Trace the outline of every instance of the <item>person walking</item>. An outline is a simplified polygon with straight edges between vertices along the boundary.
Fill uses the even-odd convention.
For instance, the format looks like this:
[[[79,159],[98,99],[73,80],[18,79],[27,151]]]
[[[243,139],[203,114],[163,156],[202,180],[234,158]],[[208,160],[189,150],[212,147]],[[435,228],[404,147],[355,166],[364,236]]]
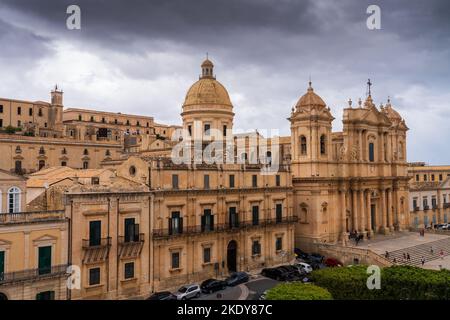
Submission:
[[[422,267],[423,267],[425,263],[425,260],[424,256],[422,256],[421,261]]]
[[[431,245],[430,250],[431,255],[435,254],[434,253],[433,247]]]
[[[403,252],[403,261],[406,261],[407,259],[406,254],[407,253]]]
[[[389,259],[389,253],[387,250],[385,253],[385,258],[388,259]]]
[[[444,253],[442,249],[441,249],[439,254],[441,259],[442,261],[444,257]]]
[[[410,262],[411,261],[409,253],[407,253],[407,261]]]

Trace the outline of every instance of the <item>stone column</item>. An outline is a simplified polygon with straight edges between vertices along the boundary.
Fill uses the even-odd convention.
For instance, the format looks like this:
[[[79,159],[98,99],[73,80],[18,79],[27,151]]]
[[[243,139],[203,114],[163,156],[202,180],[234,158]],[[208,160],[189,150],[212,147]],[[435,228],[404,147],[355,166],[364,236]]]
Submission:
[[[385,139],[384,134],[382,131],[380,134],[380,155],[379,162],[384,162],[385,157],[384,154],[384,141]]]
[[[358,207],[357,190],[352,190],[352,230],[358,230]]]
[[[358,130],[358,139],[359,151],[358,160],[360,163],[363,159],[363,154],[364,154],[363,150],[362,137],[362,130]]]
[[[386,202],[386,189],[380,189],[381,197],[381,204],[380,202],[381,210],[381,231],[384,233],[388,232],[387,231],[387,221]]]
[[[340,199],[339,203],[340,203],[341,224],[341,228],[342,240],[344,244],[347,239],[346,220],[346,200],[345,198],[346,190],[342,188],[339,190],[340,194],[339,195]]]
[[[372,234],[373,233],[372,231],[373,225],[372,227],[371,212],[371,194],[370,190],[367,190],[366,197],[366,218],[367,223],[366,225],[368,230],[368,234]]]
[[[393,205],[392,198],[392,189],[388,189],[387,192],[388,196],[387,200],[387,205],[388,223],[388,227],[390,231],[392,231],[394,230],[393,223],[393,215],[394,213],[392,209],[392,203]]]
[[[364,198],[364,190],[361,189],[359,192],[359,196],[360,214],[360,232],[364,232],[365,234],[366,226],[366,217],[367,213],[365,209]]]

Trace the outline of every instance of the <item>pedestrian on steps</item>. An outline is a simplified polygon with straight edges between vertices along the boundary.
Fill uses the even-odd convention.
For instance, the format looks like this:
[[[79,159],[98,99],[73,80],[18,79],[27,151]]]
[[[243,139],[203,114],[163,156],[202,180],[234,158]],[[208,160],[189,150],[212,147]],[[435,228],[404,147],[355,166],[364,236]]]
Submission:
[[[422,256],[421,261],[422,267],[423,267],[425,263],[425,260],[424,256]]]
[[[431,255],[435,254],[434,253],[433,247],[431,245],[430,250]]]
[[[441,249],[439,254],[441,259],[442,261],[444,257],[444,253],[442,249]]]
[[[407,261],[410,262],[411,258],[410,260],[410,256],[408,252],[407,255]]]

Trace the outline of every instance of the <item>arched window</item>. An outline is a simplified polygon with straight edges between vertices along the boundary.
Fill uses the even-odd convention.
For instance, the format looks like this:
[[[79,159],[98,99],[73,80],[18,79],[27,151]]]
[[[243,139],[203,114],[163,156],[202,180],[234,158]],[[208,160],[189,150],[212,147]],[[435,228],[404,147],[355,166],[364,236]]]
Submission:
[[[301,207],[301,211],[300,222],[305,223],[309,222],[308,221],[308,215],[307,208],[303,207],[302,209]]]
[[[67,154],[67,152],[66,148],[63,148],[62,150],[62,154],[65,155]]]
[[[374,148],[374,144],[375,143],[371,142],[369,144],[369,160],[370,162],[374,162],[375,160]]]
[[[45,161],[44,160],[40,160],[38,164],[39,169],[37,170],[40,170],[44,168],[45,166]]]
[[[89,153],[87,149],[84,149],[83,154],[84,155],[88,155]]]
[[[320,138],[320,152],[322,155],[326,154],[326,136],[324,135],[323,134]]]
[[[45,150],[44,147],[40,147],[39,152],[40,155],[44,155],[45,154]]]
[[[11,187],[8,191],[8,212],[11,213],[16,213],[20,212],[21,208],[21,190],[17,187]]]

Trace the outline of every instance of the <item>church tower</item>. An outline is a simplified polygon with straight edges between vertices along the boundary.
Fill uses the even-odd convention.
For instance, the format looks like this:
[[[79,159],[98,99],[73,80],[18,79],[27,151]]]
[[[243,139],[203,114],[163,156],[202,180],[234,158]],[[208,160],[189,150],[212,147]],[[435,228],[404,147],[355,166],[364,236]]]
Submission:
[[[291,123],[291,136],[292,160],[291,165],[293,177],[304,178],[329,176],[329,163],[332,159],[332,146],[331,142],[332,122],[334,118],[331,114],[330,110],[320,96],[315,93],[310,81],[309,86],[306,93],[300,98],[293,109],[289,119]]]

